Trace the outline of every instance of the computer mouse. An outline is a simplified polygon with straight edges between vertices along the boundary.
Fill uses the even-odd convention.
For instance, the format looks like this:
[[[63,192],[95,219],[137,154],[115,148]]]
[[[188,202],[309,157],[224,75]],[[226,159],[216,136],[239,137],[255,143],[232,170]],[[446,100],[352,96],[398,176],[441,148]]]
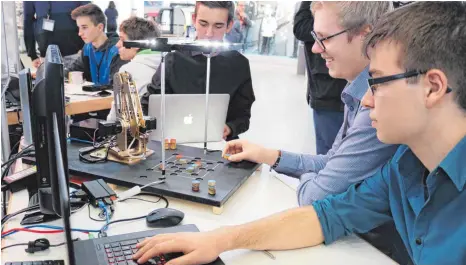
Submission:
[[[146,220],[147,226],[152,227],[169,227],[174,226],[178,224],[182,221],[184,217],[184,213],[178,210],[170,208],[162,208],[154,210],[147,215]]]

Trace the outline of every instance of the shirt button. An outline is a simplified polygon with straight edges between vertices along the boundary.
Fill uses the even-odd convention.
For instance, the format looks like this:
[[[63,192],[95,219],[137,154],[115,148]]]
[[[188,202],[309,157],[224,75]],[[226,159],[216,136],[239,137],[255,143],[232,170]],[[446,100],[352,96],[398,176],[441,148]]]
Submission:
[[[415,241],[415,242],[417,245],[421,245],[422,244],[422,240],[419,238],[418,237]]]
[[[350,111],[353,111],[354,109],[354,107],[352,106],[350,106]]]

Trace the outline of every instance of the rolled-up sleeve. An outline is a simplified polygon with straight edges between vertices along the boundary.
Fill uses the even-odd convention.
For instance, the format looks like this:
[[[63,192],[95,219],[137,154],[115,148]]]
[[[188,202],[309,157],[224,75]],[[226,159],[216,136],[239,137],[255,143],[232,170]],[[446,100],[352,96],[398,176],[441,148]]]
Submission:
[[[389,172],[390,165],[386,164],[373,176],[363,181],[362,183],[354,184],[345,192],[338,195],[331,195],[322,200],[316,201],[312,204],[318,216],[325,239],[324,243],[329,244],[343,236],[353,233],[364,233],[392,219],[390,210],[388,186]]]

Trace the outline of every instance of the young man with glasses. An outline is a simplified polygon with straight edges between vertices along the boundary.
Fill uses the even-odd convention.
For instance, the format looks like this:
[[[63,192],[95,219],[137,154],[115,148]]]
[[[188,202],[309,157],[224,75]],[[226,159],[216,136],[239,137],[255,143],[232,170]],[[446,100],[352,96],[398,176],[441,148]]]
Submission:
[[[312,47],[315,42],[315,38],[312,34],[314,27],[314,17],[310,9],[311,1],[302,1],[294,18],[293,32],[295,37],[304,42],[304,50],[306,62],[307,78],[307,87],[306,98],[309,105],[312,110],[314,126],[316,146],[316,154],[320,154],[325,155],[331,148],[340,129],[344,119],[344,105],[341,99],[341,94],[347,83],[345,79],[334,78],[329,75],[325,60],[320,55],[312,52]]]
[[[464,58],[466,51],[466,4],[461,2],[416,2],[384,15],[364,42],[364,49],[371,59],[370,67],[372,90],[368,90],[363,100],[364,106],[370,109],[370,115],[380,140],[390,144],[402,144],[392,159],[379,169],[374,176],[351,186],[346,192],[317,201],[310,206],[293,209],[247,224],[227,227],[204,233],[187,233],[156,236],[139,244],[140,251],[134,257],[140,262],[146,261],[149,257],[171,252],[184,252],[184,256],[166,264],[172,265],[198,264],[213,261],[221,252],[235,249],[278,250],[294,249],[330,243],[352,232],[365,232],[393,219],[414,264],[466,264],[466,209],[464,205],[466,198],[466,166],[464,158],[466,154],[466,65]],[[451,48],[453,42],[456,48]]]

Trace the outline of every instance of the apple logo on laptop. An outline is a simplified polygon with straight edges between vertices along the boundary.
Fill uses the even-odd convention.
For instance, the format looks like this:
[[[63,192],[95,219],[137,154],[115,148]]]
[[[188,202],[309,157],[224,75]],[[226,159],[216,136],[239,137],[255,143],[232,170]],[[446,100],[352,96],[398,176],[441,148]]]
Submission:
[[[184,124],[189,125],[193,123],[193,118],[191,114],[188,114],[190,115],[184,117]]]

